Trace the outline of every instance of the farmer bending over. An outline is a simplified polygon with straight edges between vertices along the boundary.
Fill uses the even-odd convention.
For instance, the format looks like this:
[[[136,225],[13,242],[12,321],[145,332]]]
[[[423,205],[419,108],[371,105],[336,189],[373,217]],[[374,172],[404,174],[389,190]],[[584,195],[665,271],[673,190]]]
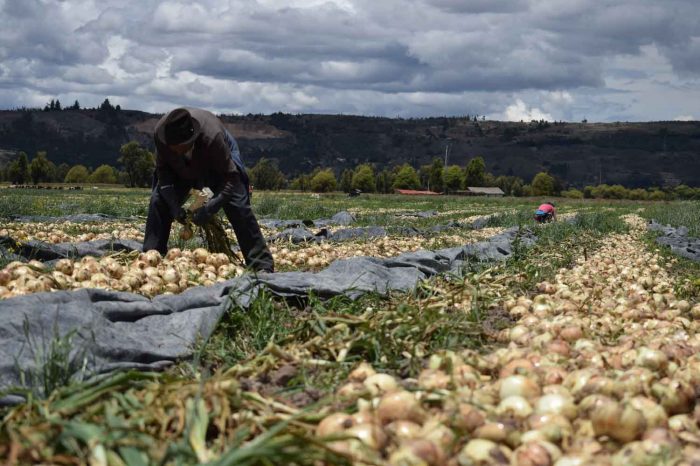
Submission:
[[[249,179],[242,162],[236,141],[216,116],[209,111],[193,108],[177,108],[160,119],[155,128],[154,135],[156,150],[156,169],[146,225],[143,251],[156,250],[164,255],[167,251],[167,245],[173,220],[184,223],[187,214],[182,207],[191,189],[210,188],[214,194],[213,198],[193,213],[193,223],[204,226],[222,207],[234,231],[247,265],[253,270],[273,272],[273,259],[251,208],[249,193]]]
[[[540,223],[550,222],[548,221],[556,220],[556,212],[554,203],[550,202],[545,202],[539,206],[535,212],[535,220]]]

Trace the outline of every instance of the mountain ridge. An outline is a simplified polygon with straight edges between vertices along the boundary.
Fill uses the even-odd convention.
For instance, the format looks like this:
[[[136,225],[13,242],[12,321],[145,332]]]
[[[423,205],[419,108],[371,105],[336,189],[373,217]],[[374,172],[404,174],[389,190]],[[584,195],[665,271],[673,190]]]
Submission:
[[[245,163],[251,167],[262,157],[275,159],[284,173],[291,177],[320,166],[333,168],[338,172],[361,163],[373,163],[379,168],[407,163],[417,167],[448,153],[448,164],[465,165],[471,157],[484,156],[488,170],[496,175],[517,175],[529,181],[538,171],[547,171],[573,186],[603,183],[642,187],[683,183],[700,187],[700,122],[581,123],[547,122],[505,122],[459,117],[439,117],[412,119],[344,115],[290,114],[275,113],[270,115],[220,115],[228,129],[238,140]],[[160,115],[134,110],[104,109],[60,110],[0,110],[0,165],[18,151],[25,151],[31,158],[37,151],[45,150],[54,163],[82,164],[94,167],[104,163],[116,165],[120,146],[133,139],[153,151],[152,131]]]

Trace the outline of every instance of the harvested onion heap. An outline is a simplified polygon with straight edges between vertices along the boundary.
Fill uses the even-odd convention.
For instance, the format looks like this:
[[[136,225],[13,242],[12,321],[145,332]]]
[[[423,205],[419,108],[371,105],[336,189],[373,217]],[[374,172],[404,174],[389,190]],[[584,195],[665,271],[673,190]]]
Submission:
[[[143,232],[135,227],[133,223],[119,222],[107,222],[102,224],[65,222],[51,223],[28,223],[12,222],[3,225],[0,229],[0,236],[9,236],[17,241],[36,240],[51,243],[77,242],[94,240],[127,239],[143,241]]]
[[[469,350],[459,354],[444,352],[433,355],[417,379],[398,380],[388,374],[378,374],[363,362],[336,393],[339,400],[353,403],[355,409],[329,414],[317,426],[316,435],[330,440],[330,447],[360,463],[403,465],[472,465],[505,464],[538,466],[696,464],[700,461],[700,406],[695,403],[700,390],[700,323],[700,306],[675,297],[669,277],[658,263],[660,257],[647,251],[639,238],[645,227],[639,217],[629,217],[633,234],[612,235],[589,260],[580,259],[573,269],[561,269],[552,283],[542,282],[534,299],[522,297],[505,301],[504,306],[518,323],[496,335],[506,346],[484,355]]]
[[[221,253],[213,254],[199,247],[193,251],[176,249],[171,249],[164,259],[156,250],[140,254],[138,258],[128,263],[124,263],[112,257],[96,258],[88,256],[76,261],[65,259],[57,261],[53,270],[49,270],[43,263],[36,261],[27,263],[13,262],[0,271],[0,299],[37,292],[86,288],[98,288],[139,293],[150,297],[160,294],[176,294],[190,287],[202,285],[212,285],[243,273],[243,268],[231,263],[226,255]]]
[[[333,260],[360,256],[383,257],[393,257],[407,252],[425,249],[435,249],[461,245],[491,237],[503,231],[501,228],[487,228],[480,230],[466,230],[464,234],[438,235],[431,238],[417,237],[384,237],[361,241],[311,243],[290,247],[285,246],[281,243],[269,245],[277,265],[289,267],[313,269],[328,266]]]

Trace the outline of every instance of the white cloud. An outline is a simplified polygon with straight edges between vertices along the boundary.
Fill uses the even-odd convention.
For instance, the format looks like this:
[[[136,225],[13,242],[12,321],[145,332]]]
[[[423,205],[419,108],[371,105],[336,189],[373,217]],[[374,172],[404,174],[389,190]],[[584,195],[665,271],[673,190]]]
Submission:
[[[673,119],[676,121],[694,121],[697,119],[692,115],[680,115],[676,117]]]
[[[533,107],[529,108],[527,106],[521,99],[516,99],[516,102],[508,106],[503,113],[503,119],[506,121],[524,121],[528,122],[534,120],[541,120],[552,121],[555,119],[549,114],[544,112],[538,108]]]

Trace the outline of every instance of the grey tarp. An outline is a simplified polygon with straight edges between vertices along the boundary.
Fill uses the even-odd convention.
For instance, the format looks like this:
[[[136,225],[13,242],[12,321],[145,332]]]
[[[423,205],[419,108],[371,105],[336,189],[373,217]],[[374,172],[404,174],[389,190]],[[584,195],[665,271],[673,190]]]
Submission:
[[[0,301],[0,388],[16,385],[20,382],[18,368],[31,369],[35,364],[35,358],[27,341],[41,342],[54,337],[54,328],[59,336],[76,330],[73,342],[76,352],[84,351],[87,356],[90,370],[98,373],[121,368],[158,369],[178,359],[191,357],[197,345],[208,338],[228,306],[229,297],[237,305],[246,308],[264,286],[278,296],[303,297],[311,293],[325,298],[344,294],[354,299],[366,292],[386,293],[392,290],[405,291],[413,289],[419,281],[445,271],[458,271],[469,261],[488,261],[508,258],[517,232],[515,228],[480,243],[434,251],[416,251],[385,259],[362,257],[338,260],[320,272],[291,272],[270,274],[246,275],[209,287],[196,287],[177,295],[160,296],[151,299],[135,294],[94,289],[33,294]],[[530,232],[521,237],[524,244],[529,245],[535,241]]]
[[[658,244],[669,246],[674,254],[696,261],[700,262],[700,238],[688,237],[688,228],[683,226],[677,228],[667,225],[660,224],[652,220],[648,226],[649,230],[661,233],[656,240]]]
[[[342,211],[337,213],[330,218],[311,220],[291,220],[263,219],[259,220],[259,224],[268,228],[283,228],[287,229],[292,228],[301,228],[305,226],[310,226],[323,227],[333,225],[347,226],[355,222],[356,220],[352,214],[346,211]]]

